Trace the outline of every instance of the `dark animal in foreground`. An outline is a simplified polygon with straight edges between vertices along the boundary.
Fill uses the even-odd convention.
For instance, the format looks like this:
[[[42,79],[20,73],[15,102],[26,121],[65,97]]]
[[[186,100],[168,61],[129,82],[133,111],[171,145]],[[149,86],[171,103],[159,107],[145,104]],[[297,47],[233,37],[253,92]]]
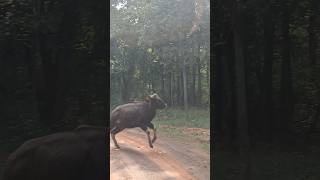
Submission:
[[[147,96],[145,100],[141,102],[137,102],[121,105],[117,107],[113,110],[111,114],[110,131],[112,138],[116,148],[120,148],[115,138],[115,135],[123,130],[123,129],[128,128],[140,127],[148,136],[149,147],[153,148],[153,144],[156,139],[156,130],[151,122],[155,115],[157,109],[162,109],[167,106],[163,100],[156,94],[152,94],[154,95]],[[149,128],[153,130],[153,138],[151,142],[150,133],[148,129]]]
[[[106,134],[106,128],[82,125],[72,131],[53,134],[42,137],[29,140],[23,144],[10,155],[4,168],[2,180],[98,180],[107,179],[108,175],[108,168],[106,160],[107,151]]]

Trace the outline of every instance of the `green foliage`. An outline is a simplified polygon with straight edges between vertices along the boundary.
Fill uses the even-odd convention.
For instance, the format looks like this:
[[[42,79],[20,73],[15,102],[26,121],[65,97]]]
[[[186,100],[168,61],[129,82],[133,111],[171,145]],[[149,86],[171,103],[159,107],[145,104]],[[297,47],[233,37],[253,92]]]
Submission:
[[[192,127],[209,129],[210,127],[210,113],[209,108],[207,109],[203,109],[193,108],[188,110],[187,112],[182,109],[176,108],[169,108],[169,109],[158,111],[157,114],[156,118],[154,120],[155,124],[160,125],[170,125],[178,127]]]
[[[213,28],[214,52],[213,56],[214,68],[214,113],[213,126],[215,133],[215,160],[216,167],[213,173],[215,179],[319,179],[319,173],[316,173],[319,168],[319,159],[312,153],[311,149],[319,150],[319,120],[320,116],[319,56],[320,28],[319,13],[320,1],[313,0],[295,1],[291,0],[275,1],[225,1],[221,0],[215,2],[213,6],[215,16]],[[238,78],[241,71],[241,75],[245,74],[245,80]],[[241,88],[246,88],[244,94]]]
[[[165,1],[161,0],[151,1],[138,0],[140,1],[117,1],[111,2],[111,39],[117,44],[111,48],[111,76],[114,82],[111,82],[111,97],[119,97],[111,100],[111,104],[115,104],[114,100],[120,99],[124,103],[131,100],[137,99],[141,99],[146,95],[156,92],[167,101],[173,102],[172,106],[178,106],[182,105],[182,100],[183,88],[181,84],[182,62],[185,61],[187,68],[187,87],[190,104],[195,105],[208,105],[209,89],[209,82],[205,82],[205,77],[209,74],[207,71],[209,64],[209,30],[208,26],[209,22],[209,7],[206,1],[196,5],[194,1]],[[193,25],[199,29],[193,32],[189,38],[188,33],[192,30]],[[198,72],[191,72],[193,67],[202,69]],[[197,87],[197,81],[202,81],[201,87]],[[200,15],[198,11],[201,4],[202,10]],[[203,91],[202,96],[198,95],[198,91]],[[192,99],[200,99],[198,104]],[[197,58],[201,58],[199,64],[197,64]],[[198,21],[195,21],[199,15]]]
[[[67,129],[73,128],[80,123],[97,124],[105,124],[105,108],[107,99],[106,84],[107,77],[105,73],[107,69],[106,44],[107,46],[105,31],[106,19],[102,18],[106,10],[100,7],[106,7],[99,1],[74,1],[70,0],[62,1],[52,1],[6,0],[0,2],[0,69],[0,120],[0,140],[6,140],[0,143],[14,144],[29,138]]]
[[[159,133],[172,138],[176,138],[182,141],[187,142],[191,141],[196,142],[197,145],[203,149],[208,152],[210,151],[210,113],[209,109],[202,109],[192,108],[187,111],[177,108],[170,108],[164,110],[158,111],[156,117],[153,122]]]

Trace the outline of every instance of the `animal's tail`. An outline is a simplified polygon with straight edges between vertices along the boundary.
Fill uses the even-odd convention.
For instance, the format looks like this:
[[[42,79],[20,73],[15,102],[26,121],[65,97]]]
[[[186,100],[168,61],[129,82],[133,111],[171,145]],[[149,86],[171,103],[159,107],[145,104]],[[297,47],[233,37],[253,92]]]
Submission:
[[[110,117],[110,124],[109,129],[111,133],[112,129],[114,129],[116,127],[116,123],[115,123],[118,118],[118,113],[117,112],[115,113],[113,112]]]
[[[114,126],[114,124],[111,120],[110,123],[110,131]]]
[[[110,123],[109,127],[110,133],[111,131],[115,126],[114,120],[111,118],[110,119]]]

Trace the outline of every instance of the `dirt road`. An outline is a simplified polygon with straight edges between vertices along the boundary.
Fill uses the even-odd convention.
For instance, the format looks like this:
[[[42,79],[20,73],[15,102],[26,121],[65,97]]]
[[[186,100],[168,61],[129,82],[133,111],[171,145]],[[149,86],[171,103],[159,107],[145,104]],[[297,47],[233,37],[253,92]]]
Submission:
[[[200,149],[191,142],[183,142],[160,136],[158,138],[154,145],[153,149],[149,148],[145,133],[136,128],[134,129],[125,130],[117,135],[116,137],[121,148],[119,151],[115,149],[112,141],[110,141],[110,164],[111,180],[142,180],[146,179],[159,180],[182,179],[184,180],[193,179],[205,180],[210,179],[210,155]]]

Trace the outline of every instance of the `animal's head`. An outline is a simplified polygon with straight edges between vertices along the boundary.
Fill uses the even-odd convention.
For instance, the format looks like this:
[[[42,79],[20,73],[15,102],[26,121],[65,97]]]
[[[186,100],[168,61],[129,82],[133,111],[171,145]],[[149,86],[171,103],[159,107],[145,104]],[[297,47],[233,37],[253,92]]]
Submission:
[[[167,104],[156,94],[152,94],[154,95],[148,95],[145,100],[145,101],[150,102],[153,107],[157,109],[163,109],[167,107]]]

